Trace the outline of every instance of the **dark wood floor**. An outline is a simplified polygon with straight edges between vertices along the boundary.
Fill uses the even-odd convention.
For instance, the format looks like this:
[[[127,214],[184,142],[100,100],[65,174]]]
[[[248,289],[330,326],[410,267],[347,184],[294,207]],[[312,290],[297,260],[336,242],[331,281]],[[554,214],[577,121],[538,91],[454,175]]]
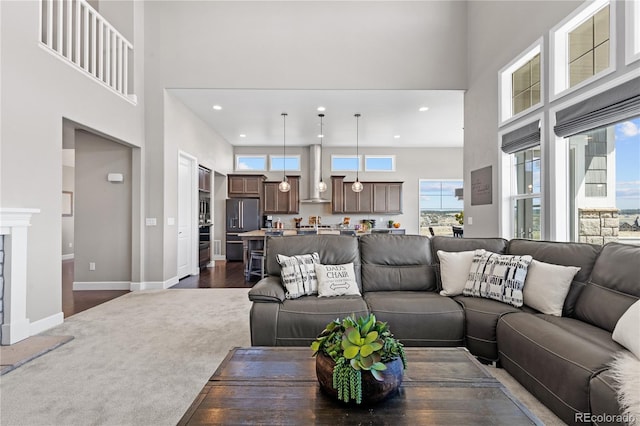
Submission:
[[[123,295],[130,291],[110,290],[88,290],[73,291],[74,271],[74,260],[64,260],[62,264],[62,307],[65,318]],[[242,262],[215,261],[215,268],[202,268],[198,276],[190,276],[183,279],[177,284],[170,288],[249,288],[256,282],[245,282]]]

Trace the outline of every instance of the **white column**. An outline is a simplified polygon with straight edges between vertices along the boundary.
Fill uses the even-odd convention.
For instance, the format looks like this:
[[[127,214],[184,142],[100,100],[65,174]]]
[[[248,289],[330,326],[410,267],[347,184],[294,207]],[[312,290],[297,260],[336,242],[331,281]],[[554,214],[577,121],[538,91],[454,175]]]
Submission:
[[[37,209],[0,208],[0,234],[4,236],[5,261],[4,266],[4,324],[2,324],[2,345],[10,345],[20,341],[30,336],[29,331],[30,322],[26,315],[27,267],[27,233],[31,217],[35,213],[40,213]]]

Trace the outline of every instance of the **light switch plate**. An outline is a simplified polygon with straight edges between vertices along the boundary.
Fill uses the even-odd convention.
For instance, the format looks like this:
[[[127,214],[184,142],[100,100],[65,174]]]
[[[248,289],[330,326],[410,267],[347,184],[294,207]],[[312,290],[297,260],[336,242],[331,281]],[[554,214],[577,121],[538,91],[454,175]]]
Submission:
[[[146,218],[145,222],[146,226],[156,226],[157,224],[157,219],[155,218]]]

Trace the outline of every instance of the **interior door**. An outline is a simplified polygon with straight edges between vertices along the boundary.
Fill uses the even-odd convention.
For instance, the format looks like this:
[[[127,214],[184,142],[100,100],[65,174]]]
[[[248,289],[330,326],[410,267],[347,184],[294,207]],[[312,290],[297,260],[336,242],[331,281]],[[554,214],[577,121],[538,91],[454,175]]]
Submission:
[[[195,168],[195,161],[180,154],[179,158],[178,177],[178,236],[177,259],[177,274],[178,278],[182,278],[191,274],[193,269],[194,261],[194,250],[196,233],[194,232],[195,224],[195,201],[194,196],[196,183],[194,178]]]

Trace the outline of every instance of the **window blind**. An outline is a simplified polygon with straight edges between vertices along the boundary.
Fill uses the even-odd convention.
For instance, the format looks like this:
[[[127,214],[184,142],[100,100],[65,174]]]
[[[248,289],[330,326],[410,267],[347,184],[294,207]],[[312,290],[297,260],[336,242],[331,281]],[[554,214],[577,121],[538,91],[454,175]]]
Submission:
[[[536,121],[521,127],[502,136],[502,151],[509,154],[531,148],[540,144],[540,121],[536,119]]]
[[[554,129],[557,136],[566,137],[575,135],[587,131],[621,122],[640,115],[640,77],[638,77],[581,102],[566,108],[556,113],[556,125]]]

